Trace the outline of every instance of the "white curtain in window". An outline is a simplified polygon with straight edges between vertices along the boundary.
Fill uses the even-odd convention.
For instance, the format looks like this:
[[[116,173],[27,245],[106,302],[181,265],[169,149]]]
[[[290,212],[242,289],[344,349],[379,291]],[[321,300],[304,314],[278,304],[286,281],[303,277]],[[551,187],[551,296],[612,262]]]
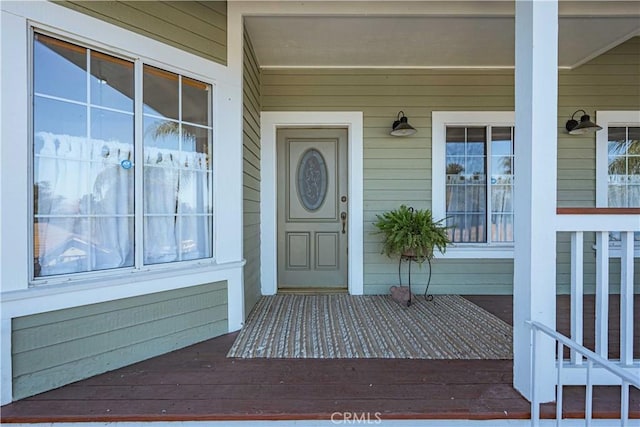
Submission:
[[[34,231],[35,235],[36,276],[42,276],[113,268],[133,265],[133,222],[131,218],[133,213],[133,169],[124,169],[119,162],[133,158],[131,145],[111,141],[93,140],[67,135],[58,135],[47,132],[40,132],[36,135],[37,145],[42,147],[35,157],[36,222]]]
[[[184,152],[148,146],[145,150],[145,217],[144,262],[150,264],[208,257],[211,256],[210,209],[208,196],[209,192],[207,163],[205,154],[196,152]]]

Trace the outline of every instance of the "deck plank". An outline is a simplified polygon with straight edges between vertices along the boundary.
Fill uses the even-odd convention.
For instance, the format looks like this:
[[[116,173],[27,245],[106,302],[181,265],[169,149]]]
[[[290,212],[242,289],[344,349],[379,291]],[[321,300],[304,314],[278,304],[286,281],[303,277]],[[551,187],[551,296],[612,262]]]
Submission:
[[[330,419],[332,412],[380,413],[381,418],[406,419],[526,419],[530,417],[530,404],[512,388],[513,362],[509,360],[314,359],[231,359],[225,357],[237,334],[228,334],[177,351],[97,376],[1,407],[3,422],[74,422],[214,420]],[[594,394],[594,418],[619,418],[619,387],[596,387]],[[512,318],[511,296],[469,296],[470,300],[510,323]],[[565,416],[574,418],[584,415],[584,387],[566,387],[565,392]],[[558,328],[567,328],[568,298],[558,297]],[[631,406],[633,418],[640,418],[640,392],[633,389]],[[542,415],[549,418],[555,411],[553,403],[542,407]],[[586,345],[592,345],[593,332],[585,331]],[[613,297],[612,310],[616,311]]]

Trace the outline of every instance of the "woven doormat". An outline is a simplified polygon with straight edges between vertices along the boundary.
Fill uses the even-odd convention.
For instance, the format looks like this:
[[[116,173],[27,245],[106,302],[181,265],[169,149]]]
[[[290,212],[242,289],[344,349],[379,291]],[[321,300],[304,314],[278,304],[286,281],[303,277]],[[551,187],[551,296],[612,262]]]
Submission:
[[[366,296],[339,295],[279,295],[262,297],[252,311],[227,356],[241,358],[400,358],[423,359],[512,359],[512,327],[497,317],[458,295],[438,295],[430,302],[419,296],[410,307],[401,306],[388,295]]]

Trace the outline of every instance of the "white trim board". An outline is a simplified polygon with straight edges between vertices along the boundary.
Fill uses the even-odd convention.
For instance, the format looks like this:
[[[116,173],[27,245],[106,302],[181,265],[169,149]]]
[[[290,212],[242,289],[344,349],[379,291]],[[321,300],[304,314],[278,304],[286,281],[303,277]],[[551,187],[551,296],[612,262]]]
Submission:
[[[348,179],[349,223],[355,225],[348,228],[348,284],[349,294],[360,295],[364,293],[363,278],[363,119],[363,112],[261,112],[261,202],[260,211],[261,233],[261,274],[263,295],[273,295],[277,293],[277,209],[276,134],[278,128],[291,127],[346,127],[348,131],[348,149],[349,175]]]

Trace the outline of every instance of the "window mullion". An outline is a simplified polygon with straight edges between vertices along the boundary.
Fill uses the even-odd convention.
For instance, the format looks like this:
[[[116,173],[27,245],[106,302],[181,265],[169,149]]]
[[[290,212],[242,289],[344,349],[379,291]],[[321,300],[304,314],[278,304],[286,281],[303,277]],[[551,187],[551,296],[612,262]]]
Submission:
[[[177,248],[178,252],[178,260],[182,262],[183,258],[182,244],[183,240],[182,235],[182,218],[180,214],[180,196],[183,174],[181,159],[179,159],[180,165],[177,172],[178,174],[178,191],[176,194],[176,220],[178,239],[178,244]],[[179,133],[178,137],[179,145],[179,156],[182,156],[183,148],[183,111],[182,104],[183,100],[182,87],[182,75],[178,75],[178,105]]]
[[[134,64],[134,166],[134,234],[135,268],[140,269],[143,265],[144,247],[143,249],[144,227],[144,178],[143,113],[143,65],[141,60],[136,60]]]
[[[492,205],[492,188],[491,179],[492,163],[493,161],[491,147],[492,136],[491,125],[487,125],[486,128],[485,144],[486,142],[485,151],[486,158],[485,163],[486,175],[485,179],[486,193],[486,211],[485,213],[486,217],[485,221],[486,227],[486,242],[489,246],[493,243],[491,238],[492,222],[492,214],[493,210]]]
[[[91,142],[91,121],[92,117],[91,104],[91,50],[86,48],[86,127],[87,125],[86,132],[87,142]],[[92,202],[88,200],[87,205],[87,225],[89,236],[89,240],[92,241],[93,224],[94,220],[92,218],[93,211]],[[87,271],[94,271],[94,252],[90,247],[87,251]],[[85,182],[91,182],[90,178],[91,174],[91,169],[93,165],[90,158],[84,159],[81,161],[88,161],[87,167],[85,169],[86,171]]]

